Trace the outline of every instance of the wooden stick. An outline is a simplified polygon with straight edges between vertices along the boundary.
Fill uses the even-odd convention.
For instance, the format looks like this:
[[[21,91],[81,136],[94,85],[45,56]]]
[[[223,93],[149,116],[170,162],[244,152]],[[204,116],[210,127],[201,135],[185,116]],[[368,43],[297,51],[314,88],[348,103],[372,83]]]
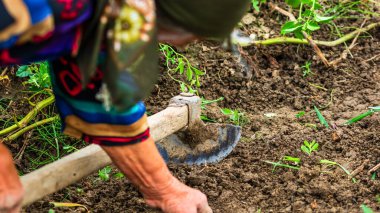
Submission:
[[[328,61],[320,49],[314,41],[311,36],[306,33],[305,31],[301,31],[304,37],[313,48],[314,50],[321,60],[325,65],[325,66],[330,67],[330,65]],[[269,1],[269,6],[273,9],[286,16],[288,16],[291,21],[297,21],[297,20],[293,14],[289,12],[284,10],[276,5],[270,2]]]
[[[30,204],[42,198],[47,195],[55,192],[75,182],[112,163],[110,158],[108,156],[98,145],[90,145],[78,151],[31,173],[21,177],[21,181],[25,190],[25,196],[22,205],[25,206]],[[170,107],[148,118],[148,122],[150,126],[152,135],[155,140],[160,140],[174,133],[187,126],[189,121],[189,110],[187,104],[180,107]]]

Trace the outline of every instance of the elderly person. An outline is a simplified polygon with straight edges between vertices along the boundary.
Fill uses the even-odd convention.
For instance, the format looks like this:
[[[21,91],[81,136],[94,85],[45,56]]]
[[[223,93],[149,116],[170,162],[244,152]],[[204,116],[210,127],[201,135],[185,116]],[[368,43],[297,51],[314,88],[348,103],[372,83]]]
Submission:
[[[62,120],[63,133],[101,146],[111,158],[115,164],[142,193],[148,206],[160,208],[165,212],[191,213],[202,212],[212,212],[203,193],[184,185],[171,174],[156,147],[154,141],[150,136],[144,104],[140,101],[148,94],[155,82],[158,61],[157,40],[177,45],[183,45],[195,39],[208,38],[225,38],[244,13],[248,2],[247,0],[105,0],[0,0],[0,65],[24,64],[44,60],[49,60],[50,73],[57,106]],[[23,190],[11,155],[4,144],[0,144],[0,212],[20,212]]]

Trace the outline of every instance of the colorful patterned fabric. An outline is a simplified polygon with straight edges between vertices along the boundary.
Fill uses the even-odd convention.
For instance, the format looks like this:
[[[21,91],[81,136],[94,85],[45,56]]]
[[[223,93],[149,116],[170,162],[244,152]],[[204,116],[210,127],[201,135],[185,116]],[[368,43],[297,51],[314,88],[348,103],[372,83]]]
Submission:
[[[110,105],[106,106],[107,91],[102,90],[104,71],[104,53],[100,53],[98,63],[95,74],[84,89],[81,83],[81,75],[75,55],[78,51],[82,35],[82,24],[92,16],[93,0],[0,0],[0,65],[21,64],[42,60],[50,60],[51,77],[57,105],[63,125],[62,131],[66,134],[77,138],[81,138],[88,142],[106,146],[116,146],[137,143],[146,140],[149,136],[149,130],[145,113],[145,105],[140,101],[126,110],[118,111]]]

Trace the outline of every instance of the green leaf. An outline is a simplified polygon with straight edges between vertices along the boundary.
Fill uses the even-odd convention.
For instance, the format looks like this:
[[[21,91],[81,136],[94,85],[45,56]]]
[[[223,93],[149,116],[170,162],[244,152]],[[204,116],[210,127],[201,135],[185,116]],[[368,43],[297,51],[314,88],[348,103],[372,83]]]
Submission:
[[[337,163],[329,160],[322,159],[321,161],[320,159],[320,163],[323,164],[336,165],[337,165]]]
[[[318,142],[317,144],[316,142],[314,145],[313,143],[312,150],[316,150],[314,151],[318,150],[319,146]]]
[[[289,5],[294,8],[298,8],[300,6],[301,2],[301,0],[286,0],[285,2]]]
[[[179,73],[182,74],[184,73],[184,64],[182,59],[180,57],[178,60],[178,65]]]
[[[371,109],[375,111],[376,112],[380,112],[380,106],[375,106],[377,107],[368,107]]]
[[[320,29],[320,25],[319,27],[318,23],[314,22],[307,22],[306,24],[306,28],[311,31],[315,31]]]
[[[31,75],[32,75],[32,71],[30,69],[28,65],[22,65],[24,66],[20,66],[16,73],[16,76],[21,77],[27,77]]]
[[[283,159],[284,161],[288,161],[296,163],[300,163],[301,161],[301,159],[299,158],[294,157],[290,156],[284,156]]]
[[[321,23],[325,23],[329,22],[335,18],[335,16],[322,16],[318,14],[315,14],[314,20],[317,22]]]
[[[260,12],[259,3],[261,3],[257,0],[251,0],[252,3],[252,7],[256,10],[254,11]]]
[[[205,74],[206,73],[198,69],[193,67],[193,71],[194,71],[196,75],[200,76]]]
[[[317,115],[318,119],[319,119],[321,124],[323,125],[327,128],[329,128],[329,124],[328,123],[323,116],[319,110],[315,105],[314,108],[314,109]]]
[[[221,108],[221,112],[225,115],[230,115],[234,113],[235,112],[228,108],[223,108],[222,110]]]
[[[373,210],[365,205],[366,204],[363,204],[360,206],[363,212],[364,213],[373,213]]]
[[[301,150],[309,155],[310,155],[310,151],[306,146],[302,145],[301,148]]]
[[[294,32],[299,31],[302,29],[302,25],[300,23],[293,21],[289,21],[287,22],[282,26],[281,30],[281,34],[285,34]]]
[[[350,125],[359,121],[367,117],[372,115],[373,114],[375,113],[371,110],[368,111],[357,116],[349,120],[344,124],[349,125]]]
[[[190,81],[192,80],[193,76],[193,70],[192,72],[191,68],[187,68],[186,72],[187,80]]]

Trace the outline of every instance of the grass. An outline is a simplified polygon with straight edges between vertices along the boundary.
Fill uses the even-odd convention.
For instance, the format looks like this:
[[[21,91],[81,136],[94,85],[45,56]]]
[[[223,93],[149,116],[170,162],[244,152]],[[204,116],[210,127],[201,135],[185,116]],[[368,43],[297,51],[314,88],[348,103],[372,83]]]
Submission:
[[[323,164],[324,164],[328,166],[336,166],[343,170],[351,179],[353,183],[356,183],[356,179],[352,177],[350,172],[344,167],[340,164],[336,162],[324,159],[320,160],[320,163]]]

